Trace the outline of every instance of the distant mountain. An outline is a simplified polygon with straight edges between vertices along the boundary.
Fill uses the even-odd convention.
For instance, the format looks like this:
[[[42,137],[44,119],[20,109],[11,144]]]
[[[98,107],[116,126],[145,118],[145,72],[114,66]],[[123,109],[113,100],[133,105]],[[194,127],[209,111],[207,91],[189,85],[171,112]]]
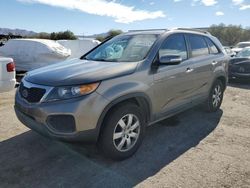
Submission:
[[[100,37],[104,37],[108,36],[108,32],[103,33],[97,34],[92,35],[84,36],[84,38],[93,38]],[[81,37],[83,36],[79,36],[77,37]]]
[[[37,34],[36,32],[26,30],[22,29],[14,29],[4,28],[0,28],[0,34],[5,35],[9,35],[7,34],[12,33],[13,35],[28,36],[33,36]]]

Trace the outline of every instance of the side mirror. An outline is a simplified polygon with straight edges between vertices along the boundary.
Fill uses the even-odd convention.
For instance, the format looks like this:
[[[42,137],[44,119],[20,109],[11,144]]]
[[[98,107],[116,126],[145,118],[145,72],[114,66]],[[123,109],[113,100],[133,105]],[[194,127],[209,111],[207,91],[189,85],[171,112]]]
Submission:
[[[166,56],[161,56],[159,59],[159,63],[163,65],[174,65],[179,64],[183,61],[182,60],[181,56],[177,55],[164,55]]]

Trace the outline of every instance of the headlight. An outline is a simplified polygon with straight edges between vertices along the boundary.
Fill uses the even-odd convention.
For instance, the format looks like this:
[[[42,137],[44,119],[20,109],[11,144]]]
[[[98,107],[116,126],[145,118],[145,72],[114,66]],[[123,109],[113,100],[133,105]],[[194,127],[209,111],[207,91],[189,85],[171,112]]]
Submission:
[[[58,87],[54,88],[48,95],[45,100],[46,101],[53,101],[67,99],[73,98],[89,94],[95,91],[99,85],[99,83],[91,83],[93,84],[88,84],[76,86],[72,86]]]

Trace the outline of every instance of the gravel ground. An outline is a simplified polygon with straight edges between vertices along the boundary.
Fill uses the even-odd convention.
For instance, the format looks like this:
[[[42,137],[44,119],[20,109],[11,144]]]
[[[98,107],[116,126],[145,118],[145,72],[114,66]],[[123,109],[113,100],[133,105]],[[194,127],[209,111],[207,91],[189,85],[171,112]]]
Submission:
[[[187,111],[179,115],[175,118],[168,119],[148,128],[147,133],[142,146],[134,156],[127,160],[120,162],[114,162],[100,156],[94,146],[85,145],[78,143],[72,144],[53,141],[43,137],[25,127],[16,119],[13,108],[14,91],[8,93],[0,94],[0,187],[8,188],[9,187],[54,187],[131,187],[135,186],[140,187],[190,187],[194,188],[207,187],[250,187],[250,85],[233,84],[227,88],[221,110],[216,113],[209,114],[204,112],[198,107]]]

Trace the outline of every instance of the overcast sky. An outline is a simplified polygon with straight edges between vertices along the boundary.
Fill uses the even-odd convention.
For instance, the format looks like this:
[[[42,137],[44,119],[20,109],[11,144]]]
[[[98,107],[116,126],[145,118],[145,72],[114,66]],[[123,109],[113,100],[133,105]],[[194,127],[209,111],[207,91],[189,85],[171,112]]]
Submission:
[[[207,27],[213,24],[225,23],[226,24],[240,24],[244,27],[250,26],[250,0],[1,0],[0,5],[1,9],[0,14],[0,27],[13,29],[16,28],[31,30],[38,32],[44,31],[46,32],[70,30],[77,34],[81,34],[88,35],[105,32],[111,29],[121,29],[125,31],[132,29],[166,28],[181,27]]]

